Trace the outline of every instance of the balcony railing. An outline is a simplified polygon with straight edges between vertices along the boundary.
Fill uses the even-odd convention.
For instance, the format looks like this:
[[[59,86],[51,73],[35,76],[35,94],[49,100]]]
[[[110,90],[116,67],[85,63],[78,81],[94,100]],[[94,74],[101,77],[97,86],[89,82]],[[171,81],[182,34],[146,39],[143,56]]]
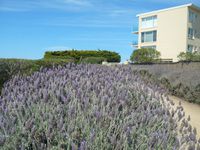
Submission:
[[[133,31],[132,34],[139,34],[139,31]]]
[[[135,47],[138,47],[138,42],[137,41],[133,41],[131,45]]]

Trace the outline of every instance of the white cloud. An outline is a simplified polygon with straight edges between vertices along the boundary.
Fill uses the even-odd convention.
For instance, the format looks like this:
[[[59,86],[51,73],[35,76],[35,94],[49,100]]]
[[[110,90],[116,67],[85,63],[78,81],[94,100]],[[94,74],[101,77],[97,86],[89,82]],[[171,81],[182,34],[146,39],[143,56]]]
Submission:
[[[200,4],[200,1],[198,0],[149,0],[149,2],[151,2],[159,4],[169,4],[176,5],[185,4],[189,3]]]
[[[93,4],[89,1],[87,0],[63,0],[64,3],[76,5],[83,6],[90,6]]]
[[[125,1],[114,0],[110,1],[106,0],[0,0],[0,11],[26,11],[35,10],[48,9],[52,9],[70,11],[80,11],[85,10],[102,11],[112,11],[113,9],[112,15],[114,16],[118,16],[122,14],[128,14],[131,9],[135,10],[133,9],[139,10],[137,3],[143,3],[145,7],[145,4],[147,3],[155,6],[161,4],[170,6],[183,4],[186,3],[194,3],[198,5],[200,5],[200,1],[198,0],[175,0],[177,1],[171,0],[147,0],[149,1],[143,0],[123,0]],[[125,5],[126,4],[130,4],[130,6],[125,6]],[[147,6],[146,6],[147,9],[149,7]],[[123,5],[120,4],[125,4]]]
[[[76,38],[72,39],[72,38],[66,40],[69,41],[106,41],[104,40],[109,41],[128,41],[131,39],[127,38],[108,38],[104,39],[106,38],[101,38],[87,37],[84,38],[85,37],[80,38]]]
[[[37,23],[40,25],[49,26],[72,27],[85,27],[92,28],[90,27],[97,28],[126,28],[130,26],[132,27],[133,18],[131,16],[130,19],[125,18],[121,19],[118,19],[112,18],[109,16],[98,16],[98,15],[95,17],[83,17],[71,19],[67,18],[57,18],[54,20],[46,20],[42,23]],[[137,19],[136,17],[135,19]]]
[[[23,9],[11,7],[0,7],[0,11],[12,12],[16,12],[29,11],[27,9]]]
[[[74,11],[72,10],[77,11],[77,10],[79,11],[82,9],[87,8],[92,6],[92,2],[91,4],[90,0],[33,0],[35,1],[29,0],[25,0],[27,1],[21,0],[16,1],[12,0],[2,0],[4,1],[0,2],[0,11],[28,11],[42,9],[54,9],[59,10]]]

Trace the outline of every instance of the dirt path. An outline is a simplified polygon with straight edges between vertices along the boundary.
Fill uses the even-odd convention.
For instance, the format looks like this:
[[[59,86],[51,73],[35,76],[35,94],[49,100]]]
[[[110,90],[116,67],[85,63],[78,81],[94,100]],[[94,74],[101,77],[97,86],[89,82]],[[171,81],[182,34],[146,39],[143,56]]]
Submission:
[[[187,118],[189,114],[191,118],[190,125],[191,123],[192,127],[196,127],[197,131],[197,135],[199,139],[200,137],[200,107],[199,105],[190,103],[186,101],[184,101],[179,98],[172,96],[168,97],[174,102],[177,107],[179,105],[179,101],[181,101],[181,104],[183,107]]]

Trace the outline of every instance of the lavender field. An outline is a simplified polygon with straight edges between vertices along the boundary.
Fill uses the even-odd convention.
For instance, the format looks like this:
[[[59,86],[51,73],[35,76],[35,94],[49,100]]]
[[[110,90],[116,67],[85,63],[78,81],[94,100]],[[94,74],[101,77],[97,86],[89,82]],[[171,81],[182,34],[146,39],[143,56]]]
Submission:
[[[18,76],[13,77],[10,81],[5,84],[0,97],[0,149],[20,149],[38,150],[36,149],[46,150],[53,149],[58,150],[62,149],[83,150],[99,150],[106,149],[113,150],[117,149],[122,150],[128,150],[137,149],[141,150],[148,149],[165,149],[163,150],[181,149],[200,150],[200,139],[197,139],[197,130],[190,125],[190,118],[186,117],[181,102],[178,107],[174,107],[174,103],[169,98],[165,90],[157,85],[146,81],[136,72],[129,66],[124,66],[110,67],[98,65],[82,65],[68,64],[65,66],[60,66],[49,69],[41,68],[40,71],[26,77]]]

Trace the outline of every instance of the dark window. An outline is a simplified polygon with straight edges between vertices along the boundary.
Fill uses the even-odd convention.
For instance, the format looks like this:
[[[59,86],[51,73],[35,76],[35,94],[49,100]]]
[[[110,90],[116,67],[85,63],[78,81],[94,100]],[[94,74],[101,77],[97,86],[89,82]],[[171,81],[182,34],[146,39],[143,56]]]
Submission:
[[[142,43],[147,42],[156,42],[157,40],[157,31],[156,30],[154,31],[142,32],[141,35],[141,41]]]

